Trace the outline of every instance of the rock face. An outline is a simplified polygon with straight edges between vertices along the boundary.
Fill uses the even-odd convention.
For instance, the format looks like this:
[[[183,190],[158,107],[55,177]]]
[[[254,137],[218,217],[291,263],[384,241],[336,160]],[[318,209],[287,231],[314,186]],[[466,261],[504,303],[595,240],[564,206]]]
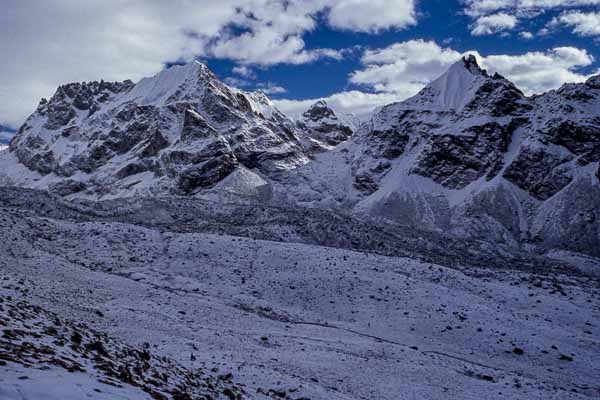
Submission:
[[[331,149],[332,148],[347,140],[352,135],[353,130],[349,123],[339,118],[323,99],[312,105],[308,110],[303,113],[301,117],[296,123],[299,130],[303,132],[302,139],[305,146],[309,151],[317,152]]]
[[[116,83],[97,82],[68,84],[60,87],[50,101],[42,100],[36,111],[26,121],[10,144],[10,150],[21,164],[41,175],[48,186],[61,194],[83,193],[94,196],[119,195],[124,192],[146,194],[155,193],[190,194],[201,188],[210,187],[223,180],[237,168],[246,168],[273,178],[288,169],[306,162],[307,158],[298,138],[298,132],[293,123],[277,110],[263,94],[243,92],[226,86],[203,64],[195,62],[182,66],[174,66],[151,78],[147,78],[134,85],[131,81]],[[57,181],[69,179],[69,189]]]

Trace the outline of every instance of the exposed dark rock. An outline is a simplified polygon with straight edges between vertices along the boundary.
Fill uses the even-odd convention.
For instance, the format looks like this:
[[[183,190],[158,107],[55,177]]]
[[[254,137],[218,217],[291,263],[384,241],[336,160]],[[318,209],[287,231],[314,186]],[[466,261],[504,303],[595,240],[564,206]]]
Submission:
[[[162,150],[168,147],[169,143],[168,139],[161,133],[159,129],[155,128],[150,135],[144,142],[143,148],[139,154],[142,158],[154,157]]]
[[[226,177],[235,169],[236,163],[236,158],[228,153],[222,156],[213,158],[185,169],[179,176],[178,183],[178,187],[185,193],[189,193],[199,188],[209,187],[213,185]]]
[[[503,155],[507,149],[514,127],[510,126],[503,126],[497,123],[490,123],[480,126],[474,126],[458,134],[435,135],[430,138],[428,143],[419,157],[415,166],[411,169],[411,173],[429,177],[435,181],[447,187],[455,189],[464,187],[475,180],[485,175],[490,179],[498,173],[502,166]]]
[[[135,161],[126,165],[117,172],[116,175],[119,179],[122,179],[132,175],[134,175],[145,172],[151,169],[152,166],[151,163],[143,161]]]
[[[184,118],[183,127],[181,133],[181,141],[188,143],[195,140],[200,140],[217,136],[217,132],[201,115],[193,111],[185,109],[184,114]]]
[[[382,157],[388,159],[393,159],[397,158],[403,154],[410,137],[405,133],[397,129],[390,129],[383,131],[375,130],[369,134],[370,138],[373,139],[376,151]]]
[[[367,175],[359,175],[354,177],[353,186],[358,190],[365,193],[369,194],[373,193],[378,190],[378,185],[374,182],[373,178]]]
[[[578,123],[571,121],[563,121],[557,124],[550,122],[551,128],[543,133],[548,136],[550,142],[564,147],[573,153],[581,157],[581,163],[584,164],[600,160],[600,118],[595,118],[587,123],[583,122]]]
[[[541,147],[522,147],[516,159],[508,166],[502,176],[538,199],[545,200],[557,193],[570,183],[572,179],[567,168],[560,166],[573,158],[552,153]]]
[[[63,197],[86,190],[87,186],[84,182],[78,181],[71,179],[66,179],[60,182],[56,182],[50,185],[48,190],[52,193],[56,194]]]
[[[321,151],[325,150],[329,147],[336,146],[346,141],[353,133],[352,127],[340,120],[333,110],[329,107],[325,101],[318,101],[302,114],[302,118],[297,121],[296,125],[303,133],[303,137],[304,145],[311,151]]]

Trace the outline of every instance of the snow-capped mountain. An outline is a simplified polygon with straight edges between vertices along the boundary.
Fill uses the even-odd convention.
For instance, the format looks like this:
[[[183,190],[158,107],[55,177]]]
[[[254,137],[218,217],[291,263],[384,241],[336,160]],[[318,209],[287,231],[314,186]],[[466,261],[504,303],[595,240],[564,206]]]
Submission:
[[[243,92],[223,84],[204,64],[194,62],[183,66],[174,66],[153,77],[144,79],[137,84],[127,81],[120,83],[93,82],[68,84],[60,87],[50,101],[42,100],[37,109],[26,121],[10,144],[10,153],[25,169],[7,174],[15,183],[47,188],[62,195],[77,193],[98,197],[138,194],[190,194],[201,188],[211,187],[237,171],[261,180],[247,169],[272,177],[306,162],[307,158],[297,136],[294,124],[275,108],[264,94]]]
[[[600,76],[535,97],[527,97],[505,77],[482,70],[472,55],[451,66],[448,71],[410,99],[380,108],[368,122],[355,129],[321,100],[312,106],[294,123],[275,108],[264,94],[245,92],[223,85],[205,65],[196,62],[171,68],[136,84],[96,82],[61,86],[50,101],[43,100],[12,141],[9,152],[1,152],[2,183],[46,189],[63,196],[105,198],[138,195],[196,195],[265,201],[349,210],[355,214],[382,217],[407,225],[516,246],[525,243],[600,254],[600,169]]]
[[[279,190],[304,204],[351,207],[356,212],[385,217],[400,223],[513,245],[530,243],[600,254],[600,185],[598,181],[600,153],[600,99],[599,76],[580,84],[570,84],[541,96],[528,98],[510,82],[498,74],[490,75],[479,67],[474,57],[468,57],[455,64],[443,75],[410,99],[383,107],[346,142],[293,172],[287,186]]]

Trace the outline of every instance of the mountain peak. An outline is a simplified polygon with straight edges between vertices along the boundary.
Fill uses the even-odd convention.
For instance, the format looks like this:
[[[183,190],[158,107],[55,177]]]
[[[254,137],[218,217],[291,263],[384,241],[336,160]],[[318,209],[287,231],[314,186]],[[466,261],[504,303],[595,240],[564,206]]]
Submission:
[[[318,121],[328,119],[337,120],[337,118],[334,111],[330,108],[325,100],[319,100],[309,107],[302,115],[305,120],[312,121]]]
[[[477,109],[488,111],[494,114],[503,114],[512,112],[519,107],[520,102],[524,97],[523,93],[513,84],[497,73],[491,77],[479,64],[475,55],[471,54],[465,56],[450,66],[446,72],[432,82],[412,98],[400,103],[394,108],[436,111],[441,113],[450,111],[459,113],[467,109],[473,111]]]
[[[416,96],[406,102],[411,105],[418,103],[426,104],[437,109],[460,111],[470,102],[476,92],[485,82],[489,77],[486,71],[480,68],[474,55],[468,55],[455,63],[443,74],[435,80]]]
[[[456,64],[461,65],[474,75],[487,75],[486,71],[482,69],[478,63],[476,56],[472,54],[469,54],[461,58],[463,59]]]
[[[326,101],[324,100],[319,100],[313,104],[310,108],[328,108],[328,105]]]

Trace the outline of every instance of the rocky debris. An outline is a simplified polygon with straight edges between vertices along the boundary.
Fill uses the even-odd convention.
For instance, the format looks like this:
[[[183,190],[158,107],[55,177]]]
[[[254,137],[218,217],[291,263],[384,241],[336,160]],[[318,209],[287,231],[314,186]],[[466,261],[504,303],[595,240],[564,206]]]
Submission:
[[[178,186],[185,193],[189,193],[198,188],[209,187],[222,180],[234,170],[236,166],[236,158],[230,154],[225,154],[217,158],[212,158],[189,167],[182,171],[178,178]]]
[[[241,385],[235,383],[230,373],[227,380],[200,369],[190,370],[162,356],[154,355],[148,342],[139,348],[129,346],[105,334],[93,330],[84,325],[71,322],[24,301],[17,301],[11,297],[3,296],[0,300],[0,359],[2,368],[8,368],[14,364],[43,371],[52,368],[60,368],[71,373],[81,373],[90,375],[98,382],[118,387],[125,385],[135,387],[149,394],[152,398],[161,400],[200,399],[229,399],[250,398]]]
[[[341,212],[315,208],[272,206],[264,204],[223,204],[197,198],[180,197],[174,198],[131,198],[100,201],[74,200],[64,200],[42,191],[0,187],[0,222],[16,226],[22,223],[29,227],[28,218],[42,217],[62,221],[85,222],[89,221],[126,223],[167,232],[191,233],[200,232],[221,235],[230,235],[277,242],[292,242],[333,247],[397,257],[408,257],[451,266],[470,265],[501,269],[510,264],[511,268],[564,270],[572,274],[580,273],[571,267],[554,259],[547,259],[533,251],[518,252],[500,243],[488,244],[478,238],[474,240],[403,224],[398,225],[379,218],[362,218]],[[582,230],[581,221],[566,229],[569,236],[578,243],[577,247],[566,247],[574,251],[585,252],[597,251],[593,231],[595,225],[587,223],[587,230]],[[57,233],[55,224],[47,224],[43,227],[37,227],[35,235],[25,230],[12,229],[13,234],[34,242],[42,235],[52,246]],[[560,237],[556,237],[548,244],[549,248],[571,246],[570,242]],[[102,271],[116,266],[97,264],[91,262],[90,268]],[[131,262],[144,262],[144,258],[136,254]],[[261,309],[260,314],[264,316],[266,311]],[[507,211],[505,206],[497,211]],[[570,230],[584,232],[578,234]]]

